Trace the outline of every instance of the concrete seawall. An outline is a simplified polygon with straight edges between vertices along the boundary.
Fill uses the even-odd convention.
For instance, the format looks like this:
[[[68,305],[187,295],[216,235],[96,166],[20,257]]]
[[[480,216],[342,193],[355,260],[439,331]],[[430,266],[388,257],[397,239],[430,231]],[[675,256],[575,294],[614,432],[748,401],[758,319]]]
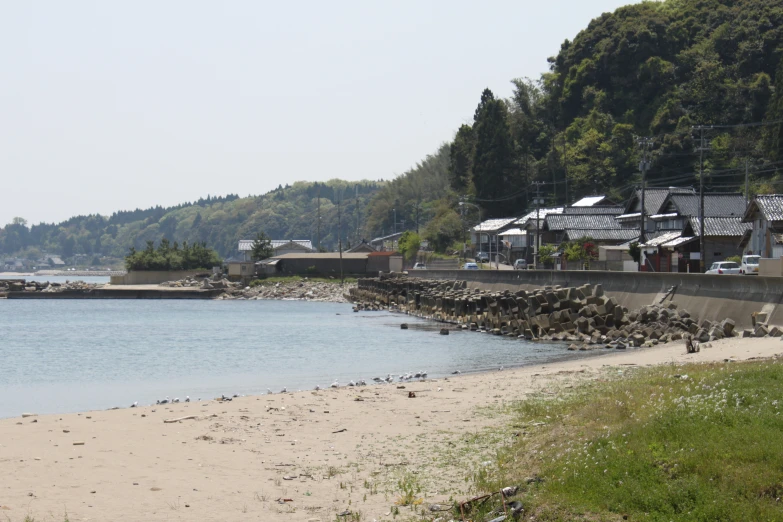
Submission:
[[[659,302],[665,298],[665,302],[673,301],[683,308],[703,319],[718,321],[728,317],[734,320],[739,328],[751,327],[751,313],[763,311],[769,313],[769,324],[783,325],[783,284],[783,278],[755,276],[727,276],[696,274],[585,271],[557,271],[535,270],[522,271],[460,270],[423,270],[415,272],[417,277],[446,280],[465,280],[472,289],[478,287],[490,290],[532,290],[548,286],[559,285],[564,287],[601,284],[608,295],[615,297],[622,306],[632,309]]]

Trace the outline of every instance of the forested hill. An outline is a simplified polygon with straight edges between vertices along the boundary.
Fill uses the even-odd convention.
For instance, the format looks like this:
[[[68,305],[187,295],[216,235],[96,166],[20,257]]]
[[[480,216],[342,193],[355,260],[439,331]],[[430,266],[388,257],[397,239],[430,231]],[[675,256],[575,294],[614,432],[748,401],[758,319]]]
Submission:
[[[331,180],[325,183],[297,182],[291,186],[281,187],[261,196],[241,198],[235,195],[203,199],[169,208],[158,207],[117,212],[107,217],[98,215],[78,216],[58,224],[39,224],[30,226],[20,217],[0,230],[0,253],[8,255],[15,254],[34,260],[45,252],[69,258],[75,255],[123,257],[131,246],[142,248],[147,240],[159,241],[163,237],[180,243],[202,241],[225,257],[236,254],[238,239],[251,239],[261,230],[274,239],[313,239],[314,245],[318,238],[319,199],[321,223],[321,244],[327,248],[336,247],[338,226],[338,200],[342,201],[341,231],[344,242],[354,241],[365,232],[356,225],[362,223],[366,204],[385,182],[350,182]]]
[[[536,80],[514,80],[514,94],[509,100],[499,100],[487,89],[482,95],[472,124],[459,128],[451,153],[452,186],[458,191],[473,194],[489,215],[515,214],[530,201],[533,181],[548,182],[540,190],[554,204],[572,200],[593,192],[607,192],[617,201],[623,201],[638,183],[639,150],[636,137],[653,137],[651,184],[688,185],[697,182],[698,158],[693,125],[735,126],[716,128],[704,133],[709,149],[705,155],[705,170],[716,174],[706,179],[715,190],[733,190],[743,186],[746,158],[757,191],[781,191],[777,178],[781,149],[780,125],[736,126],[783,118],[783,84],[783,0],[671,0],[630,5],[598,17],[572,40],[563,42],[559,53],[550,59],[550,70]]]

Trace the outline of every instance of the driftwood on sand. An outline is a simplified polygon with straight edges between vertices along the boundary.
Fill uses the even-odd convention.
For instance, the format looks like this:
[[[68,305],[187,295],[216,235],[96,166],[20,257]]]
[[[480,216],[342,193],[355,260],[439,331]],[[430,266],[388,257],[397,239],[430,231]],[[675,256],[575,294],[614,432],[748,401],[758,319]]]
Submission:
[[[186,420],[193,420],[198,418],[198,416],[194,415],[189,415],[191,416],[187,416],[173,419],[164,419],[163,422],[166,423],[174,423]]]

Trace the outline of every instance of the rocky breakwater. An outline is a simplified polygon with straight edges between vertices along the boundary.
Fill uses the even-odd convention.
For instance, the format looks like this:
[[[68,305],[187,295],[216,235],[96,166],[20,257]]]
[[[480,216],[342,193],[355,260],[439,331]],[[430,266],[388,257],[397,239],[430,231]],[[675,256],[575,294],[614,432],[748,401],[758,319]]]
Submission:
[[[350,288],[355,288],[355,284],[348,284],[342,285],[336,280],[332,282],[320,281],[312,281],[305,277],[297,281],[273,281],[259,280],[250,286],[244,286],[238,282],[231,282],[226,278],[189,278],[161,283],[159,286],[171,288],[197,288],[207,290],[221,289],[224,291],[215,299],[224,300],[303,300],[321,302],[347,302],[346,293]]]
[[[350,290],[350,298],[355,304],[355,311],[391,309],[429,319],[456,324],[465,329],[532,340],[566,341],[572,343],[568,348],[584,350],[601,346],[620,349],[653,345],[681,339],[687,335],[700,343],[735,335],[735,322],[728,318],[719,323],[701,321],[672,302],[662,305],[651,305],[632,311],[622,306],[612,297],[605,295],[601,285],[585,285],[578,287],[545,287],[535,291],[515,291],[489,292],[478,289],[468,289],[465,281],[426,280],[399,275],[387,275],[379,278],[359,279],[357,288]]]
[[[350,284],[341,285],[338,281],[333,282],[313,281],[304,278],[299,281],[292,281],[261,283],[254,286],[234,289],[221,295],[219,299],[271,300],[302,300],[318,302],[347,302],[346,293],[356,285]]]
[[[67,281],[64,283],[53,283],[47,282],[27,281],[22,278],[17,280],[0,280],[0,293],[15,292],[26,292],[33,293],[37,292],[44,293],[49,293],[62,292],[74,290],[84,291],[102,287],[104,285],[79,281]]]

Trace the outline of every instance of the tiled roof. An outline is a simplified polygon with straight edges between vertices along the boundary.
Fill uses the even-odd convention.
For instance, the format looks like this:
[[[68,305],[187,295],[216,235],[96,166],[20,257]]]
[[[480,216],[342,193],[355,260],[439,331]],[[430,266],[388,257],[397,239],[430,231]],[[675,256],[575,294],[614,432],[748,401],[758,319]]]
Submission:
[[[661,234],[651,239],[649,239],[641,246],[648,247],[656,247],[677,239],[681,237],[681,231],[673,231]]]
[[[746,209],[746,202],[743,194],[713,194],[704,194],[704,214],[706,218],[717,217],[743,216]],[[669,199],[680,214],[684,216],[699,216],[700,199],[698,194],[672,194]]]
[[[569,240],[579,239],[583,237],[589,237],[597,241],[628,241],[639,237],[639,230],[631,229],[574,229],[565,230],[565,238]]]
[[[527,231],[523,230],[519,228],[512,228],[514,229],[509,229],[502,232],[500,234],[501,237],[508,236],[516,235],[519,236],[523,235],[527,235]]]
[[[286,245],[290,243],[295,243],[306,248],[310,250],[314,250],[312,246],[311,240],[271,240],[271,245],[273,249],[277,249],[281,246]],[[240,240],[238,249],[241,253],[241,251],[251,251],[254,240]]]
[[[752,228],[751,223],[741,223],[741,217],[707,217],[704,222],[705,228],[705,236],[735,236],[739,237],[744,235],[746,231]],[[700,226],[698,217],[690,217],[689,221],[695,235],[700,235]]]
[[[545,220],[545,228],[551,231],[557,231],[571,229],[617,229],[622,228],[612,215],[594,215],[584,214],[580,215],[574,214],[553,214],[547,216]]]
[[[783,195],[779,194],[772,195],[757,195],[751,203],[751,207],[757,208],[763,215],[765,220],[770,221],[783,221]],[[749,206],[748,211],[752,210]]]
[[[623,214],[616,216],[617,221],[618,220],[631,219],[640,218],[641,214],[641,212],[634,212],[636,213],[631,213]]]
[[[340,252],[332,252],[330,253],[289,253],[276,256],[273,259],[280,260],[303,259],[340,259]],[[368,252],[358,253],[350,253],[342,252],[342,259],[366,259],[372,254]]]
[[[691,189],[669,188],[647,188],[645,192],[645,211],[648,215],[661,213],[664,205],[670,194],[677,193],[692,194]],[[633,210],[639,211],[640,207],[641,191],[637,190],[637,196],[639,200]]]
[[[487,220],[473,227],[472,231],[477,232],[494,232],[516,221],[518,218],[501,218],[499,219],[493,219]]]
[[[685,236],[687,237],[682,237],[676,238],[661,245],[665,247],[674,247],[691,242],[697,239],[697,237],[689,236]]]
[[[538,210],[539,221],[542,221],[547,215],[552,214],[560,214],[564,212],[564,210],[561,206],[557,208],[542,208]],[[532,210],[522,217],[517,220],[515,224],[519,225],[524,226],[531,220],[535,223],[537,212],[536,210]]]
[[[595,214],[618,215],[623,214],[624,208],[620,206],[603,206],[581,207],[575,207],[573,206],[564,208],[562,214],[578,214],[582,215],[587,214]]]
[[[603,194],[599,196],[593,196],[585,197],[576,202],[571,205],[574,207],[591,207],[600,203],[606,198]]]
[[[694,194],[691,188],[679,188],[675,187],[663,188],[655,188],[647,188],[645,192],[645,212],[647,215],[660,214],[669,194]],[[634,197],[626,211],[629,213],[640,212],[641,204],[641,190],[637,190]]]

